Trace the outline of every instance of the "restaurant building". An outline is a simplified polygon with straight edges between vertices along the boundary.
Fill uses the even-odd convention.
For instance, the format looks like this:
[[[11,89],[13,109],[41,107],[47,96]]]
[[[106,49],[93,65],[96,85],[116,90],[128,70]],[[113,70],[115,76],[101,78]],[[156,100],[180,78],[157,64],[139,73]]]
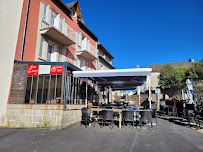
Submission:
[[[81,71],[102,69],[102,65],[105,65],[105,69],[113,69],[112,61],[113,57],[102,45],[98,43],[99,39],[95,35],[85,24],[81,14],[79,2],[75,1],[65,4],[60,0],[21,0],[18,4],[18,23],[18,32],[15,33],[16,43],[13,44],[17,47],[12,51],[13,59],[9,61],[10,75],[10,81],[8,80],[10,88],[7,85],[8,93],[1,96],[7,96],[8,101],[1,101],[4,109],[4,111],[1,115],[1,124],[5,126],[24,127],[34,127],[48,123],[50,126],[62,128],[81,120],[81,108],[85,106],[85,100],[91,101],[95,104],[99,104],[99,95],[103,92],[102,96],[100,97],[104,103],[109,101],[110,97],[109,92],[110,88],[101,87],[97,86],[94,80],[82,79],[73,76],[73,71]],[[10,7],[14,7],[14,5],[10,5]],[[13,11],[11,15],[15,15]]]

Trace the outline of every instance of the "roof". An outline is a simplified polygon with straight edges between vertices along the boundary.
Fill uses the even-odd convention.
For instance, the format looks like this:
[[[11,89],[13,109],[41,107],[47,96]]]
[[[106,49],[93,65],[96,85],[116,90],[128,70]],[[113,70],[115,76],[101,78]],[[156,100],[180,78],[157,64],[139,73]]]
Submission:
[[[114,58],[106,49],[101,43],[98,43],[98,49],[104,53],[105,55],[111,59],[115,59]]]
[[[174,68],[181,67],[186,67],[184,68],[191,67],[194,62],[187,61],[189,62],[178,62],[164,63],[158,63],[152,64],[146,67],[148,68],[152,68],[152,72],[161,72],[162,67],[167,66],[165,65],[170,65]]]
[[[86,71],[73,71],[73,76],[76,77],[86,78],[87,77],[92,79],[96,81],[99,86],[107,87],[111,87],[113,91],[114,90],[132,90],[137,88],[137,86],[139,86],[144,85],[147,81],[147,76],[150,76],[151,74],[152,69],[148,68],[136,68],[134,69],[118,69],[104,70]]]
[[[61,3],[61,5],[65,7],[65,9],[69,11],[71,14],[72,12],[72,11],[62,0],[58,0],[59,3]]]
[[[98,37],[83,23],[83,20],[82,22],[80,18],[78,21],[78,23],[79,27],[87,33],[91,38],[97,42],[99,41]]]
[[[78,19],[79,19],[83,18],[81,16],[81,12],[79,4],[79,1],[72,1],[74,2],[67,3],[66,6],[70,8],[74,14],[76,11],[77,15]]]
[[[74,2],[67,3],[66,6],[68,6],[70,8],[74,7],[75,4],[79,2],[77,1],[72,1]]]
[[[135,68],[131,69],[118,69],[102,70],[86,71],[75,71],[74,73],[74,77],[107,77],[124,76],[147,76],[151,75],[151,73],[152,69],[150,68]]]

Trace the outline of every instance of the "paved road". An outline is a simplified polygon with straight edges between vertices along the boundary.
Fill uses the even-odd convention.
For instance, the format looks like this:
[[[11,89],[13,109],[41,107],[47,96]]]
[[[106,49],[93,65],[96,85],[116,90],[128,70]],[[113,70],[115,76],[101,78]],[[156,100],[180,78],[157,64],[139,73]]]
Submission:
[[[127,127],[123,129],[114,128],[114,130],[112,130],[107,126],[101,129],[97,126],[96,128],[90,127],[89,126],[86,130],[84,126],[80,127],[79,124],[76,124],[64,129],[58,130],[50,131],[46,129],[10,129],[0,128],[0,152],[63,152],[101,152],[134,152],[141,151],[148,152],[146,151],[155,152],[203,152],[203,134],[189,128],[172,123],[166,120],[158,119],[159,127],[154,127],[154,130],[152,131],[146,129],[141,131]]]

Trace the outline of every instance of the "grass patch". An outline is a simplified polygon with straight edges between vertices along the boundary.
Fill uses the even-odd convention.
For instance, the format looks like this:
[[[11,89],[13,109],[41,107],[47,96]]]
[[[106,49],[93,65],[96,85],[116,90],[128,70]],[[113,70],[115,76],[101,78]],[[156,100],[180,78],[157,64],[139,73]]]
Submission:
[[[41,128],[48,129],[52,128],[52,127],[49,122],[45,122],[42,124],[38,124],[37,123],[36,128]]]

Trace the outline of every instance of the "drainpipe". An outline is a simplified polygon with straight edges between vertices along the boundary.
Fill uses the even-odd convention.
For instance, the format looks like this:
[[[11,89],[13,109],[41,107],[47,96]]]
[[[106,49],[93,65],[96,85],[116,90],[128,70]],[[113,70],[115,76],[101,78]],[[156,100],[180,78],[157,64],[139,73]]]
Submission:
[[[24,29],[23,38],[21,52],[21,57],[20,59],[22,62],[23,58],[24,51],[25,39],[27,26],[28,13],[29,11],[30,0],[28,0],[27,3],[26,15],[25,20]]]
[[[64,66],[65,69],[63,70],[65,71],[64,76],[65,74],[64,79],[65,79],[64,84],[64,97],[63,102],[65,109],[66,107],[66,97],[67,99],[66,95],[67,89],[66,91],[67,79],[67,66]]]

